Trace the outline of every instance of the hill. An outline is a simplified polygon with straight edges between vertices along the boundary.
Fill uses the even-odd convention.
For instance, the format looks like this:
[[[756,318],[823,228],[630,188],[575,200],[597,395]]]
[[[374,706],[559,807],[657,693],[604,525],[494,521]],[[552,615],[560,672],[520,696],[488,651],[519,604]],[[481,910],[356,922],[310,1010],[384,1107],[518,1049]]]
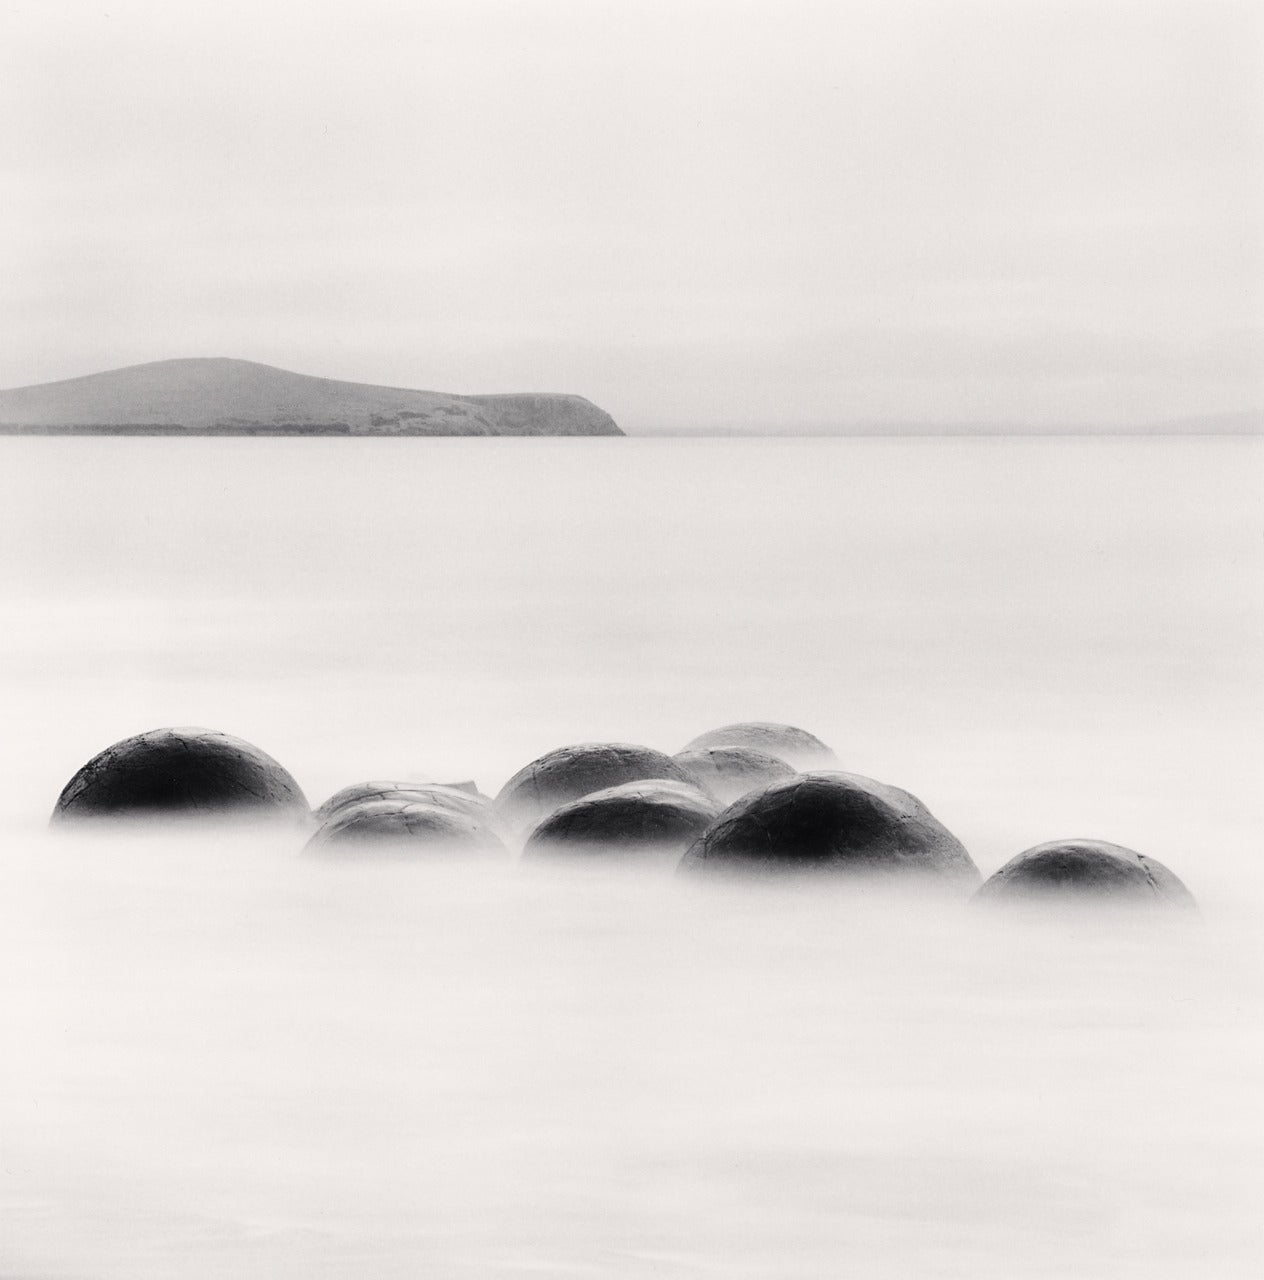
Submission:
[[[164,360],[67,380],[0,391],[0,433],[21,434],[469,436],[623,435],[611,417],[583,397],[562,394],[462,395],[370,385],[303,375],[248,361],[220,358]]]

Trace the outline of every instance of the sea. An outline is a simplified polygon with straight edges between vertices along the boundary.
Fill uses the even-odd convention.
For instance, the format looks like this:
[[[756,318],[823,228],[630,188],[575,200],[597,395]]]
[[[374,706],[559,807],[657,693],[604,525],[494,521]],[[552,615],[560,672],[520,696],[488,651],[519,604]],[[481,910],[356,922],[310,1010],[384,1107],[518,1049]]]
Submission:
[[[963,437],[808,439],[0,439],[0,1275],[6,1280],[376,1280],[553,1277],[921,1280],[1231,1280],[1264,1274],[1264,438]],[[82,763],[117,738],[164,725],[199,725],[243,736],[283,762],[314,802],[359,779],[472,780],[492,795],[520,765],[566,742],[634,741],[674,752],[709,727],[752,718],[797,723],[831,744],[845,769],[910,789],[963,841],[986,876],[1027,846],[1067,836],[1109,839],[1162,859],[1197,896],[1198,914],[1000,911],[865,886],[702,883],[662,868],[565,869],[452,861],[336,864],[301,857],[302,833],[283,828],[58,835],[46,823],[60,789]]]

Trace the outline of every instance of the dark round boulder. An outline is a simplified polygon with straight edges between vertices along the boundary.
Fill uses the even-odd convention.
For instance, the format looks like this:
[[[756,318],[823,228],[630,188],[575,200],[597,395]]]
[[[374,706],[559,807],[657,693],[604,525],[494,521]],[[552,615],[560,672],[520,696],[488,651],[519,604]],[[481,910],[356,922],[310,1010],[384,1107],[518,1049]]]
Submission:
[[[719,803],[692,785],[669,781],[649,780],[627,783],[598,791],[558,807],[535,827],[523,850],[523,857],[560,854],[599,857],[637,852],[680,853],[709,826],[721,809]]]
[[[307,843],[304,853],[385,853],[409,857],[454,854],[508,854],[504,842],[492,827],[469,814],[442,805],[411,801],[404,797],[365,801],[343,807],[324,822]]]
[[[685,854],[681,869],[710,869],[762,873],[820,871],[854,873],[917,873],[976,885],[980,874],[963,846],[914,796],[900,789],[864,777],[836,772],[813,772],[774,783],[731,804]]]
[[[1075,839],[1042,844],[1016,855],[985,882],[975,895],[975,901],[988,902],[1047,899],[1052,898],[1112,901],[1135,901],[1189,908],[1195,907],[1194,898],[1179,878],[1157,859],[1102,840]]]
[[[690,774],[696,785],[726,805],[755,790],[774,782],[794,775],[797,770],[783,759],[749,747],[732,746],[685,750],[673,757]]]
[[[629,744],[591,743],[562,747],[548,753],[522,768],[504,785],[496,799],[497,810],[512,829],[521,831],[532,827],[559,806],[597,791],[629,782],[653,779],[692,783],[691,778],[682,766],[663,753],[647,747]]]
[[[740,747],[752,749],[785,761],[797,769],[826,769],[838,763],[834,752],[815,736],[794,726],[769,722],[743,722],[708,731],[687,744],[682,753],[725,747]]]
[[[459,786],[415,781],[368,781],[347,786],[328,798],[315,812],[317,822],[322,823],[347,807],[377,800],[395,800],[406,799],[413,802],[434,804],[455,809],[476,818],[495,818],[490,799]]]
[[[86,819],[123,819],[150,816],[207,818],[224,817],[277,817],[308,820],[310,807],[296,781],[278,762],[250,743],[220,732],[198,728],[163,728],[126,738],[96,755],[75,774],[59,796],[52,817],[53,822]]]

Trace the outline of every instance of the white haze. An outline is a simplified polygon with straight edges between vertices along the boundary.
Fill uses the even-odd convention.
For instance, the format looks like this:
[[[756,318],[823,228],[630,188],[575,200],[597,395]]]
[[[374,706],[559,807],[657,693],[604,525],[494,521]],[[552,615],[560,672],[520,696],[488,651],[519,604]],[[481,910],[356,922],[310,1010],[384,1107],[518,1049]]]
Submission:
[[[1124,919],[1001,922],[941,904],[688,886],[648,875],[565,876],[507,868],[336,866],[299,860],[293,841],[187,837],[39,845],[8,855],[0,942],[5,1032],[0,1268],[6,1274],[133,1280],[462,1276],[705,1277],[910,1277],[1226,1280],[1258,1274],[1259,1242],[1259,987],[1244,919],[1217,911],[1203,927]]]
[[[636,441],[42,440],[1,442],[0,670],[7,725],[0,739],[0,1026],[0,1275],[110,1280],[376,1276],[821,1277],[1233,1280],[1257,1275],[1261,1256],[1261,987],[1262,447],[1258,440]],[[301,832],[52,837],[44,825],[58,790],[85,758],[127,732],[197,722],[252,739],[289,767],[314,801],[359,778],[420,774],[496,788],[524,761],[567,740],[624,739],[675,750],[706,727],[748,716],[797,721],[832,743],[847,768],[911,788],[962,839],[986,874],[1024,846],[1060,836],[1103,836],[1154,854],[1180,873],[1201,902],[1201,919],[996,916],[950,902],[683,883],[657,870],[580,874],[497,866],[343,866],[301,859]]]
[[[0,386],[22,385],[167,357],[232,355],[320,376],[460,392],[561,390],[589,396],[631,431],[743,427],[776,432],[841,424],[1101,428],[1264,409],[1261,268],[1264,29],[1255,3],[1112,0],[1055,3],[718,3],[713,0],[360,0],[356,3],[120,1],[7,5],[0,48],[0,256]]]

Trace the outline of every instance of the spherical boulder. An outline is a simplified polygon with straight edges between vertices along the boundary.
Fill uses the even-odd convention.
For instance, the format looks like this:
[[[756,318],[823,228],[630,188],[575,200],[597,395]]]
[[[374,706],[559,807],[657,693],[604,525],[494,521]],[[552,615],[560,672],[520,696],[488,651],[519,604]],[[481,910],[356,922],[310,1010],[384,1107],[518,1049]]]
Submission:
[[[429,803],[451,808],[477,818],[494,817],[491,800],[459,786],[415,781],[368,781],[347,786],[330,796],[315,812],[317,822],[322,823],[347,807],[377,800],[389,799],[394,800],[406,799],[419,803]]]
[[[85,819],[124,819],[148,816],[208,818],[246,816],[254,818],[277,817],[298,820],[310,819],[310,807],[295,779],[274,759],[249,743],[221,732],[198,728],[162,728],[123,739],[96,755],[77,772],[60,794],[51,819],[55,822]]]
[[[783,759],[750,747],[730,746],[681,751],[674,758],[693,778],[696,785],[726,805],[763,786],[794,775],[797,770]]]
[[[670,781],[648,780],[628,783],[594,792],[557,808],[534,828],[523,850],[524,859],[550,855],[579,855],[587,858],[648,852],[679,854],[708,827],[721,810],[718,802],[692,785]]]
[[[1028,901],[1054,898],[1122,902],[1142,902],[1188,908],[1196,906],[1193,897],[1180,879],[1158,860],[1122,846],[1094,839],[1074,839],[1047,843],[1029,849],[1013,857],[980,887],[974,898],[980,902]]]
[[[875,780],[839,772],[813,772],[776,782],[731,804],[685,854],[681,870],[700,869],[763,873],[821,871],[866,874],[915,873],[974,886],[981,876],[962,844],[911,794]]]
[[[497,810],[511,828],[520,831],[528,829],[559,806],[597,791],[629,782],[653,779],[691,783],[691,778],[684,768],[664,753],[639,745],[612,743],[590,743],[562,747],[548,753],[523,767],[504,785],[496,799]]]
[[[725,747],[749,748],[783,760],[798,769],[827,769],[838,763],[833,751],[815,736],[795,726],[769,722],[743,722],[722,727],[704,733],[687,744],[682,753]]]
[[[365,801],[343,807],[324,822],[307,843],[304,853],[386,853],[410,857],[452,854],[489,854],[508,855],[506,845],[492,827],[470,815],[442,805],[411,801],[404,797]]]

